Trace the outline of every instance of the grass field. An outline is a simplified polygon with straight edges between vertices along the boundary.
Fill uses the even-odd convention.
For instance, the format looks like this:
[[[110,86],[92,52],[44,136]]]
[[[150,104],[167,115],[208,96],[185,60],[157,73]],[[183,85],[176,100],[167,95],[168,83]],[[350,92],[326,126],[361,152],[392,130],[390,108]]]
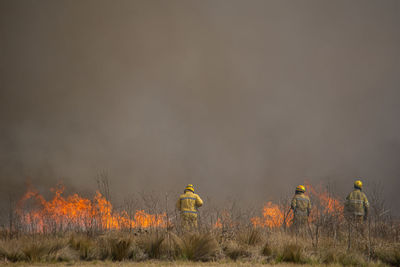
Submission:
[[[287,198],[277,203],[267,202],[261,212],[255,213],[251,206],[245,209],[236,206],[234,202],[223,208],[208,206],[202,209],[199,219],[199,229],[195,232],[182,232],[178,214],[175,209],[175,198],[166,196],[158,198],[153,194],[143,194],[141,201],[129,201],[115,210],[104,194],[109,190],[104,190],[103,194],[97,192],[93,200],[75,195],[64,197],[61,189],[56,190],[53,199],[49,201],[35,191],[28,191],[16,207],[15,213],[10,213],[9,227],[4,227],[0,232],[0,264],[39,266],[53,265],[58,266],[230,266],[263,266],[267,265],[290,266],[294,265],[333,266],[400,266],[400,223],[396,218],[392,217],[381,201],[381,194],[371,194],[371,214],[363,224],[346,217],[343,211],[343,203],[328,190],[309,187],[313,208],[307,222],[300,228],[294,227]]]
[[[107,261],[105,262],[85,262],[63,263],[53,263],[50,265],[55,267],[60,266],[68,266],[93,267],[97,266],[101,267],[105,266],[109,266],[118,267],[116,266],[127,267],[133,266],[142,267],[151,267],[172,266],[187,267],[185,266],[196,267],[214,267],[226,267],[230,266],[249,267],[253,266],[257,267],[266,266],[286,267],[305,266],[309,266],[309,264],[300,265],[291,263],[271,264],[267,264],[248,262],[212,262],[202,263],[182,261],[176,261],[172,262],[162,261],[140,262],[113,262]],[[49,266],[49,263],[0,263],[0,265],[13,266]],[[311,266],[343,266],[340,264],[314,264]],[[371,263],[364,266],[386,266],[383,264]]]
[[[27,234],[12,238],[1,240],[0,245],[0,258],[3,264],[9,264],[17,266],[45,266],[49,264],[57,266],[186,266],[264,266],[269,264],[281,266],[303,265],[362,266],[400,266],[400,244],[391,240],[374,238],[372,241],[366,238],[356,238],[349,250],[345,233],[341,233],[334,239],[326,237],[321,237],[317,245],[308,235],[297,235],[281,230],[270,231],[265,229],[247,228],[229,232],[217,230],[202,233],[178,234],[166,230],[148,231],[139,235],[120,231],[114,231],[90,236],[86,234],[68,233],[57,235]]]

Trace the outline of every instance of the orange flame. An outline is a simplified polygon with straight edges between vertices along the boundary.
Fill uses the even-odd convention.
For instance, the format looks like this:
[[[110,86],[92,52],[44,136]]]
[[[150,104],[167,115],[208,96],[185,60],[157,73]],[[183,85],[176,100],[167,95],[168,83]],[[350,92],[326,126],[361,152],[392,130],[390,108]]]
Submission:
[[[263,208],[262,217],[254,217],[250,219],[254,227],[265,227],[274,228],[281,227],[285,222],[287,226],[291,225],[293,216],[293,212],[290,212],[287,218],[284,209],[285,208],[271,202],[267,202]],[[306,183],[307,190],[314,199],[319,205],[322,209],[323,213],[328,215],[335,216],[341,220],[343,217],[343,213],[344,207],[340,200],[331,195],[327,190],[322,190],[319,186],[318,190],[313,187],[308,183]],[[313,208],[312,209],[310,217],[310,221],[315,221],[320,214],[318,211],[318,207],[312,203]]]
[[[218,228],[220,229],[226,227],[233,227],[234,225],[234,223],[231,217],[231,215],[228,211],[224,210],[218,217],[216,223],[214,224],[214,228]]]
[[[222,226],[221,218],[218,218],[215,224],[214,223],[214,228],[218,228],[218,229],[222,228],[223,224]]]
[[[341,200],[330,194],[327,189],[324,190],[320,185],[317,190],[310,184],[307,182],[305,182],[307,190],[313,198],[314,198],[321,209],[320,211],[324,214],[332,216],[337,216],[340,221],[343,217],[344,206]],[[318,213],[318,209],[317,205],[313,205],[311,220],[315,220]]]
[[[132,220],[126,211],[118,212],[114,211],[111,203],[97,191],[93,200],[81,197],[76,194],[71,195],[65,198],[62,196],[64,189],[63,185],[57,188],[51,190],[55,193],[51,201],[46,201],[44,197],[34,190],[28,190],[18,203],[17,214],[19,215],[22,225],[27,229],[34,232],[43,232],[73,229],[87,230],[92,229],[119,229],[141,227],[145,228],[150,227],[166,227],[166,214],[149,214],[141,210],[137,210]],[[35,200],[35,207],[27,212],[26,206],[29,199]]]
[[[274,228],[282,226],[285,221],[287,226],[291,224],[291,218],[290,216],[286,218],[285,217],[285,213],[283,209],[276,204],[275,204],[270,201],[266,203],[263,208],[262,218],[258,217],[254,217],[250,219],[254,227],[265,227]]]

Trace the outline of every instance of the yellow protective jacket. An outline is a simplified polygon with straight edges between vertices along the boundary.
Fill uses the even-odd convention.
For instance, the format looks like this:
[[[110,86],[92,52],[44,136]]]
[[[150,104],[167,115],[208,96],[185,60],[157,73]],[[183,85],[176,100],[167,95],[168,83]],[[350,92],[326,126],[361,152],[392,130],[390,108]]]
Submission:
[[[203,203],[202,199],[198,195],[194,193],[189,190],[186,190],[186,192],[180,196],[177,202],[177,209],[183,213],[186,213],[197,214],[197,208],[203,205]]]
[[[303,193],[296,193],[293,198],[291,202],[291,207],[294,211],[295,216],[307,216],[310,214],[311,208],[311,202],[308,196]]]
[[[345,212],[348,214],[363,216],[367,214],[369,209],[369,203],[367,198],[365,194],[359,189],[355,189],[346,197],[345,208]]]

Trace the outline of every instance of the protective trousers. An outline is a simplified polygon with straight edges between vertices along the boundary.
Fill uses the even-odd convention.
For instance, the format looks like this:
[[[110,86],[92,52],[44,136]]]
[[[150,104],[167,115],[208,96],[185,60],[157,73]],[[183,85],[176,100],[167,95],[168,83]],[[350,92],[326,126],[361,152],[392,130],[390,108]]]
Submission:
[[[181,225],[183,230],[186,231],[193,231],[197,230],[198,225],[197,220],[197,214],[193,213],[181,213]]]
[[[295,234],[303,235],[305,236],[307,232],[308,215],[303,215],[295,214],[294,218],[293,219],[292,230],[293,230]]]

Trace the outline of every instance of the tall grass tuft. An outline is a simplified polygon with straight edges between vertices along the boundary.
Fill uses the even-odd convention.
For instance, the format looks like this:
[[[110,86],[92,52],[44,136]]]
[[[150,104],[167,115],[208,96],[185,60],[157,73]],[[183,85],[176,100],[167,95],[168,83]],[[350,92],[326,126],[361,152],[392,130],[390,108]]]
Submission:
[[[125,259],[128,259],[133,258],[133,250],[131,250],[132,241],[129,239],[112,239],[111,241],[110,239],[111,254],[111,258],[112,260],[121,261]]]
[[[74,261],[78,261],[79,259],[79,253],[75,250],[70,247],[70,246],[66,246],[57,251],[53,254],[49,254],[49,255],[46,259],[46,261],[67,262]]]
[[[374,258],[378,259],[384,263],[394,266],[400,266],[400,246],[390,246],[392,247],[379,248],[375,250],[374,254]]]
[[[91,239],[85,236],[72,236],[69,241],[69,246],[77,251],[78,251],[79,257],[82,260],[92,260],[96,259],[96,246],[93,239]]]
[[[272,248],[269,242],[266,242],[262,248],[261,253],[264,256],[270,256],[274,253],[273,252]]]
[[[336,249],[330,248],[321,251],[321,262],[325,264],[329,264],[338,263],[340,259],[340,252]]]
[[[139,238],[137,242],[138,246],[142,249],[147,256],[152,259],[158,259],[161,257],[163,250],[162,244],[165,239],[165,233],[153,232],[145,235],[143,235]]]
[[[240,258],[249,257],[251,256],[251,252],[248,250],[246,246],[240,245],[235,242],[229,242],[224,248],[224,252],[226,256],[235,261],[239,259]]]
[[[214,258],[219,250],[219,246],[215,238],[209,233],[204,234],[185,234],[180,240],[177,244],[177,248],[180,250],[180,254],[182,258],[195,261],[208,261]]]
[[[364,258],[362,254],[354,252],[347,252],[345,253],[339,253],[339,258],[338,262],[343,266],[365,266],[367,265],[367,261]]]
[[[1,241],[0,246],[0,258],[5,261],[7,261],[16,262],[25,260],[25,256],[22,251],[21,248],[21,242],[18,242],[18,240],[11,240],[7,241]]]
[[[247,245],[254,246],[260,244],[262,241],[262,234],[260,230],[255,228],[250,228],[238,233],[238,237],[237,238],[240,243]]]
[[[140,260],[141,252],[132,239],[128,237],[114,237],[110,236],[112,237],[101,238],[97,244],[98,248],[98,255],[99,259],[104,260],[120,261],[127,260]]]
[[[40,238],[36,239],[27,239],[22,243],[21,250],[24,256],[24,260],[29,262],[52,261],[68,260],[67,257],[62,257],[60,252],[67,247],[67,243],[64,239],[58,238]]]
[[[22,249],[23,254],[25,255],[25,259],[30,262],[35,262],[39,261],[43,258],[48,255],[49,251],[48,245],[40,242],[31,242],[33,243],[26,244]]]
[[[303,252],[302,247],[296,244],[285,244],[283,247],[283,249],[280,255],[278,255],[277,260],[279,262],[281,261],[286,262],[299,263],[303,263],[305,262]]]

